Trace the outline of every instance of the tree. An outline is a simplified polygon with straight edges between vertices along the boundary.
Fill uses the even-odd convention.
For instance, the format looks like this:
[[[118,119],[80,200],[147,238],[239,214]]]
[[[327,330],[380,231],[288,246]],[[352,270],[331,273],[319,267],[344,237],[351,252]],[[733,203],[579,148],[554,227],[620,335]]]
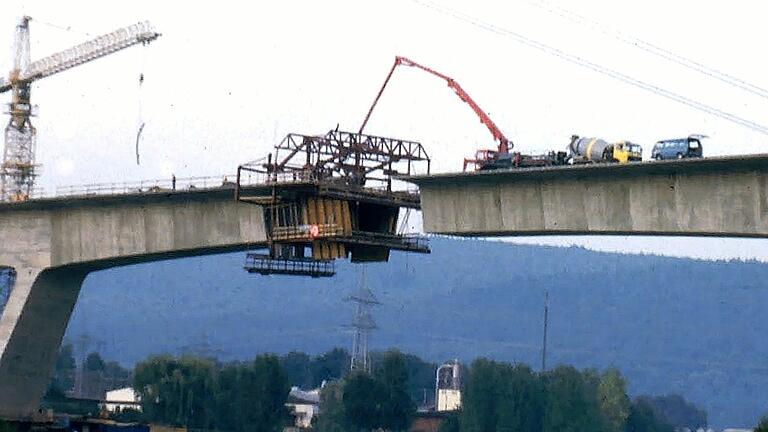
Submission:
[[[637,398],[651,407],[657,417],[676,428],[687,428],[694,430],[707,427],[707,415],[705,411],[686,401],[682,396],[673,394],[664,396],[640,396]]]
[[[125,387],[130,385],[131,371],[120,366],[120,364],[115,361],[106,362],[102,373],[106,390],[111,390]]]
[[[65,344],[60,349],[58,354],[52,379],[50,385],[49,393],[63,397],[67,391],[71,390],[74,386],[74,381],[76,368],[76,364],[73,353],[73,348],[71,344]]]
[[[768,416],[763,416],[760,420],[758,424],[754,430],[754,432],[768,432]]]
[[[589,373],[582,374],[573,367],[561,366],[545,375],[547,391],[547,401],[545,411],[543,431],[548,432],[568,432],[587,431],[600,432],[605,430],[604,424],[595,392],[596,386],[594,379]]]
[[[408,380],[409,376],[404,356],[400,351],[390,350],[385,353],[383,359],[381,367],[376,370],[376,379],[380,382],[383,392],[383,402],[381,410],[381,422],[379,426],[390,431],[401,431],[408,430],[416,411],[416,407],[408,392]]]
[[[345,432],[345,417],[343,401],[343,389],[344,383],[340,381],[334,381],[326,384],[320,391],[320,413],[317,421],[316,428],[318,432]]]
[[[0,419],[0,432],[16,432],[18,429],[16,425],[8,421]]]
[[[631,403],[626,393],[626,383],[618,370],[614,368],[605,371],[600,378],[597,389],[600,408],[606,423],[608,432],[622,432],[630,412]]]
[[[215,383],[216,367],[210,360],[192,357],[183,357],[178,359],[168,356],[158,356],[138,364],[135,369],[133,386],[141,398],[143,411],[149,420],[168,424],[198,428],[209,428],[213,425],[215,410]]]
[[[87,355],[85,362],[85,370],[93,372],[100,371],[104,370],[105,365],[104,361],[98,352],[92,352]]]
[[[497,415],[496,408],[496,396],[499,392],[499,377],[497,363],[483,358],[474,360],[466,377],[463,398],[463,410],[460,420],[461,429],[476,432],[496,432]]]
[[[309,355],[302,352],[297,352],[293,351],[281,357],[280,362],[282,368],[290,385],[306,389],[311,388],[314,384],[314,380],[312,374],[311,365],[312,361]]]
[[[242,390],[242,380],[248,366],[242,363],[235,362],[224,365],[219,372],[217,381],[216,406],[217,428],[224,430],[239,430],[241,420],[242,410],[246,408],[244,405],[248,402],[244,400],[245,395]]]
[[[141,398],[142,410],[147,421],[199,429],[214,429],[242,432],[265,432],[280,431],[287,420],[288,414],[285,404],[290,388],[278,358],[272,355],[263,355],[248,363],[233,363],[220,367],[208,359],[188,356],[177,358],[166,356],[153,357],[137,365],[134,374],[134,388]]]
[[[380,427],[382,418],[382,408],[384,404],[384,394],[385,390],[379,381],[374,379],[366,373],[362,372],[358,372],[351,375],[346,378],[342,393],[342,397],[344,412],[345,425],[348,430],[371,430]]]
[[[635,400],[631,405],[625,428],[625,432],[674,432],[674,428],[663,421],[656,416],[652,408],[646,403],[641,400]]]
[[[477,359],[472,365],[466,378],[463,396],[463,410],[460,417],[461,430],[482,431],[542,431],[545,405],[545,388],[540,378],[527,366],[496,362],[484,359]]]
[[[408,393],[413,401],[418,403],[426,398],[427,403],[433,401],[434,396],[435,376],[436,364],[427,362],[415,355],[403,353],[402,355],[408,375]],[[381,366],[386,352],[371,352],[371,360],[373,368],[375,371]]]
[[[528,366],[503,364],[498,366],[500,368],[499,375],[500,379],[498,384],[501,386],[496,403],[497,420],[496,425],[496,430],[525,431],[542,431],[545,402],[545,393],[544,388],[540,380]]]
[[[257,432],[266,432],[281,431],[288,417],[288,413],[285,404],[290,388],[287,379],[281,369],[278,358],[273,355],[260,355],[254,360],[252,368],[251,385],[247,387],[255,397],[256,405],[251,407],[251,415],[246,417],[246,426],[241,430]]]
[[[438,432],[460,432],[460,421],[459,416],[454,413],[447,415],[443,421],[440,425]]]
[[[219,382],[217,396],[217,429],[230,430],[242,432],[267,432],[280,431],[287,421],[288,413],[285,404],[290,388],[287,379],[280,366],[279,359],[273,355],[260,355],[250,364],[233,363],[223,368],[219,375]]]
[[[310,368],[313,380],[312,387],[319,387],[323,381],[329,381],[343,378],[349,369],[350,359],[350,355],[346,350],[339,348],[335,348],[313,359]]]

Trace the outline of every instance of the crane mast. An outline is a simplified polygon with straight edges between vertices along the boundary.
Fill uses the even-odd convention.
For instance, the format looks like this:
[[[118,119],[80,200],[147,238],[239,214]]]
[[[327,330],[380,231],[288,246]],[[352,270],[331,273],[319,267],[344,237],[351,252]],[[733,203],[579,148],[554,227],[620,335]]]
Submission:
[[[8,81],[0,81],[0,92],[12,90],[11,101],[6,112],[11,116],[9,122],[5,129],[3,162],[0,168],[0,200],[20,201],[23,197],[30,195],[35,175],[35,157],[36,131],[30,120],[32,113],[32,107],[30,103],[30,84],[20,81],[20,77],[28,71],[30,60],[29,17],[25,16],[16,27],[14,45],[14,56],[13,69],[10,73]]]
[[[36,131],[30,120],[34,113],[34,108],[30,100],[31,84],[35,81],[105,56],[140,43],[146,44],[160,36],[147,21],[122,28],[34,62],[30,62],[29,22],[31,18],[25,15],[16,28],[13,70],[10,71],[7,79],[0,78],[0,93],[11,91],[11,100],[7,110],[10,118],[5,130],[3,160],[0,166],[0,201],[26,201],[32,194],[38,167],[35,160]]]

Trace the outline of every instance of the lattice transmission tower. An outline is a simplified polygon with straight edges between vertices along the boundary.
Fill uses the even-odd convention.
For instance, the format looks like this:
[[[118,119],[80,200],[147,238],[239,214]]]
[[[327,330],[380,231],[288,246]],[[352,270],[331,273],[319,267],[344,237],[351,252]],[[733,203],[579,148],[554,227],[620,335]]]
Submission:
[[[363,269],[360,288],[355,292],[344,299],[355,304],[355,308],[351,326],[354,332],[350,366],[351,371],[358,371],[371,372],[371,364],[369,352],[369,339],[370,333],[378,327],[371,315],[371,309],[380,303],[373,293],[367,286],[365,278],[365,272]]]

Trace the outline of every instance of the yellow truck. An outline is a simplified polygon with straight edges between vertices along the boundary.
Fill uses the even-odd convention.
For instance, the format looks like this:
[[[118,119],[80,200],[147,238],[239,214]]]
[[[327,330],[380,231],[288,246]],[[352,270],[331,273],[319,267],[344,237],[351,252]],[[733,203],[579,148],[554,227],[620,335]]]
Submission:
[[[642,160],[642,149],[640,145],[627,141],[622,141],[611,143],[599,138],[584,138],[574,134],[568,147],[570,160],[575,164],[594,163],[625,163]]]

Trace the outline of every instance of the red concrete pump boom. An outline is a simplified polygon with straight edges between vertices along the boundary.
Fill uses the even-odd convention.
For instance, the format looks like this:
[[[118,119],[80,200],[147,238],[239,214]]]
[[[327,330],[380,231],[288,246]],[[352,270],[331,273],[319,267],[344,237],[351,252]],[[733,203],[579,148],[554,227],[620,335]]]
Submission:
[[[456,93],[461,100],[468,104],[479,118],[481,122],[486,126],[493,136],[494,140],[498,141],[498,153],[505,154],[513,147],[513,143],[508,139],[505,136],[490,118],[464,90],[455,80],[443,74],[404,57],[397,56],[394,63],[367,114],[358,132],[362,133],[375,107],[397,66],[401,65],[413,67],[423,70],[446,81],[448,86]]]

